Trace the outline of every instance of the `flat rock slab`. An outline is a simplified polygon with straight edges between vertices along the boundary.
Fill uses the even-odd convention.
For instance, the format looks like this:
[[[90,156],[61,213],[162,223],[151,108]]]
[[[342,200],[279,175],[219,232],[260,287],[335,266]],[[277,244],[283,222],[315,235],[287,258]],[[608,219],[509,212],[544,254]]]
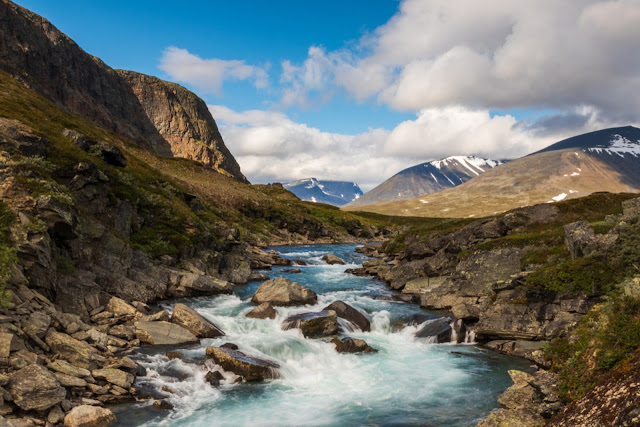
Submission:
[[[195,335],[186,329],[175,324],[163,321],[155,322],[150,322],[140,321],[135,323],[137,337],[143,343],[151,345],[176,345],[198,343],[199,341]]]
[[[335,301],[322,310],[332,310],[336,312],[337,316],[346,320],[350,322],[364,332],[370,331],[370,321],[359,311],[355,308],[347,304],[342,301]]]
[[[209,346],[206,350],[206,355],[219,365],[226,371],[232,372],[243,377],[247,381],[260,381],[269,378],[277,378],[279,365],[273,362],[266,360],[246,355],[240,351],[222,347],[217,347]]]
[[[213,338],[225,335],[223,331],[192,308],[184,304],[180,303],[175,306],[171,319],[171,322],[186,329],[199,338]]]
[[[318,338],[337,334],[338,329],[336,312],[332,310],[327,310],[318,312],[304,313],[288,317],[283,323],[282,328],[283,330],[287,330],[297,328],[301,329],[304,336],[308,338]]]
[[[47,334],[45,340],[53,352],[58,354],[75,366],[87,369],[98,354],[97,350],[86,342],[77,340],[66,334],[57,332],[51,328]]]
[[[274,306],[294,306],[312,304],[317,304],[317,297],[316,293],[295,282],[294,282],[283,277],[280,277],[267,281],[261,284],[252,298],[252,303],[261,304],[265,302],[269,302]]]

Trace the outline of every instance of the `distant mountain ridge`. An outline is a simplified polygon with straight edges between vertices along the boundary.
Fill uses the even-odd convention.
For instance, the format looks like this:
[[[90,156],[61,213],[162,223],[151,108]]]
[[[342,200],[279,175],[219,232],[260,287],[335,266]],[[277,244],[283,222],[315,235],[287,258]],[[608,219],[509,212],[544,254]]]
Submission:
[[[441,191],[461,184],[505,162],[474,156],[452,156],[442,159],[423,163],[403,170],[349,204],[349,206],[359,206],[371,204],[412,198]]]
[[[302,200],[320,203],[324,203],[337,206],[341,206],[346,204],[361,197],[363,193],[357,183],[345,181],[318,180],[315,178],[306,178],[284,184],[285,188],[293,193]]]
[[[409,199],[378,203],[361,206],[346,206],[346,210],[362,210],[384,214],[433,217],[480,217],[538,203],[550,203],[585,196],[595,192],[605,191],[614,193],[627,192],[635,193],[640,192],[640,129],[630,126],[599,130],[563,140],[542,150],[498,166],[458,186],[435,193]]]

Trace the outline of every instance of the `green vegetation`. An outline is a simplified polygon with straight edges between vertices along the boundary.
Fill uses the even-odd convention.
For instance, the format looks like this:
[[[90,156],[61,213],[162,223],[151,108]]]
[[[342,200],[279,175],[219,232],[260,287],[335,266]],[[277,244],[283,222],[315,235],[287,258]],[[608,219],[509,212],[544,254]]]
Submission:
[[[4,203],[0,201],[0,306],[6,306],[10,301],[10,296],[5,289],[6,283],[13,273],[13,270],[17,262],[17,257],[15,249],[11,241],[10,232],[10,228],[15,219],[13,214]]]
[[[544,289],[560,293],[573,293],[584,292],[587,296],[607,294],[614,289],[614,285],[618,282],[617,271],[604,257],[584,257],[573,260],[563,259],[542,268],[529,275],[527,279],[527,286],[539,289]]]
[[[546,353],[552,363],[552,370],[560,375],[559,394],[565,401],[573,401],[579,399],[591,388],[595,385],[599,376],[617,366],[633,356],[640,345],[640,301],[627,297],[615,296],[608,302],[594,309],[582,319],[574,334],[578,338],[572,341],[565,339],[555,339],[548,347]]]

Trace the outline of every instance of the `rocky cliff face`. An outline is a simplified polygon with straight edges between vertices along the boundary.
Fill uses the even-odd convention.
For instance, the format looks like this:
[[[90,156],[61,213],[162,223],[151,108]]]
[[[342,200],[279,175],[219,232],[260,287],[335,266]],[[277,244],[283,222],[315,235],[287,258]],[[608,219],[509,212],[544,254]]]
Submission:
[[[7,0],[0,0],[0,68],[32,89],[52,100],[69,111],[79,115],[102,127],[126,137],[160,155],[185,157],[198,160],[242,181],[246,181],[235,160],[224,145],[214,121],[203,102],[187,90],[176,85],[164,84],[159,80],[133,73],[116,72],[99,59],[88,54],[73,41],[45,19]],[[153,84],[153,89],[141,87],[146,83]]]
[[[204,101],[191,92],[179,85],[161,80],[154,77],[130,71],[117,70],[118,74],[124,79],[131,88],[139,101],[147,117],[161,135],[168,143],[168,151],[158,154],[196,160],[239,179],[244,182],[248,182],[241,172],[240,167],[224,144],[222,137],[215,122]]]

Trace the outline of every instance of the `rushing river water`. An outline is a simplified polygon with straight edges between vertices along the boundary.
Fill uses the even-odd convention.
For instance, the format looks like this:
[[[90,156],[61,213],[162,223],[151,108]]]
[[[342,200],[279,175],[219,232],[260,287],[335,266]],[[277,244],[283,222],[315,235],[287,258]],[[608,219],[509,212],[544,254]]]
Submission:
[[[414,337],[418,326],[406,326],[416,315],[434,318],[440,316],[416,305],[384,300],[393,293],[381,282],[370,277],[358,277],[344,273],[344,269],[358,267],[367,258],[354,252],[355,245],[279,246],[282,257],[305,260],[310,265],[295,267],[303,270],[300,274],[284,273],[289,267],[276,267],[267,273],[272,277],[285,276],[313,290],[319,295],[317,306],[279,308],[276,320],[249,319],[244,316],[253,306],[249,301],[260,283],[237,287],[233,295],[183,300],[226,332],[226,337],[202,340],[200,345],[181,350],[187,363],[165,357],[165,350],[146,349],[136,357],[148,369],[148,375],[137,379],[137,387],[164,393],[175,408],[170,411],[159,411],[150,407],[149,402],[117,408],[118,425],[173,426],[316,426],[395,425],[472,426],[497,406],[497,395],[511,385],[507,369],[526,369],[528,364],[521,360],[488,352],[472,345],[430,344],[428,340]],[[373,354],[338,354],[326,340],[305,339],[298,330],[281,331],[281,323],[288,315],[321,309],[335,300],[341,300],[366,313],[371,321],[371,332],[350,331],[349,336],[363,339],[380,352]],[[218,390],[203,381],[208,369],[217,369],[214,365],[189,363],[187,359],[202,359],[207,345],[220,345],[227,342],[235,343],[245,353],[275,360],[280,366],[281,378],[260,383],[233,384],[234,374],[224,373],[226,380]],[[319,259],[326,253],[333,253],[345,260],[348,266],[327,265]]]

